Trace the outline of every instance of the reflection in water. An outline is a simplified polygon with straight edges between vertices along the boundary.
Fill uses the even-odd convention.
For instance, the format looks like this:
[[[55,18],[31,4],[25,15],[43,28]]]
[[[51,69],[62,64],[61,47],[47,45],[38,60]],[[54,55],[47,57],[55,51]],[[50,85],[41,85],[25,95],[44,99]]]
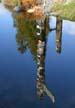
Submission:
[[[37,63],[37,93],[41,100],[42,99],[43,99],[45,94],[48,95],[48,96],[53,103],[55,102],[55,98],[53,94],[52,95],[51,91],[49,91],[45,83],[45,65],[46,49],[46,44],[47,44],[46,40],[46,36],[49,29],[48,30],[47,23],[48,23],[47,20],[49,19],[44,18],[32,20],[29,21],[29,19],[25,19],[25,14],[24,16],[21,12],[19,15],[18,13],[18,17],[16,14],[13,14],[13,15],[16,20],[16,24],[14,21],[16,28],[17,26],[17,31],[16,40],[18,44],[18,50],[22,53],[24,53],[25,52],[27,48],[29,48]],[[56,30],[56,51],[60,53],[61,51],[61,45],[62,29],[62,20],[57,17],[56,26],[56,28],[52,28],[52,30],[50,27],[50,32],[54,30]]]
[[[62,39],[61,41],[62,37],[62,19],[58,17],[57,16],[56,23],[56,51],[59,53],[61,53],[61,43]]]
[[[26,49],[29,48],[31,52],[31,54],[32,54],[34,59],[36,60],[37,50],[36,52],[37,46],[38,37],[36,35],[36,17],[35,19],[33,15],[30,15],[26,14],[26,15],[22,13],[19,13],[18,15],[15,13],[13,13],[14,21],[14,25],[17,29],[16,39],[17,45],[19,52],[24,53],[25,53]],[[46,26],[47,31],[46,29],[46,35],[48,31],[48,23]]]
[[[22,53],[24,53],[25,52],[27,48],[29,48],[31,52],[37,63],[37,93],[41,100],[42,99],[43,99],[45,94],[49,96],[49,97],[53,103],[55,102],[55,98],[53,94],[48,89],[46,86],[45,81],[45,64],[46,48],[46,36],[49,29],[48,30],[47,23],[48,23],[47,20],[49,19],[44,18],[44,17],[40,19],[39,17],[39,19],[31,20],[29,22],[29,19],[25,19],[25,16],[24,15],[20,13],[19,15],[18,13],[18,17],[16,14],[13,15],[16,20],[16,24],[17,30],[16,40],[18,44],[18,50]],[[52,28],[52,30],[50,27],[50,32],[54,30],[56,30],[56,51],[59,53],[61,53],[61,45],[62,29],[62,21],[61,19],[57,17],[56,26],[56,28]]]
[[[18,50],[22,53],[24,53],[26,51],[27,47],[27,43],[23,40],[21,40],[20,42],[19,40],[19,45]]]
[[[47,20],[45,19],[38,19],[37,18],[36,23],[37,24],[35,29],[35,21],[30,21],[30,22],[26,20],[23,19],[26,18],[22,15],[20,13],[18,18],[15,14],[14,16],[16,19],[16,26],[18,27],[17,32],[18,30],[16,37],[16,39],[18,43],[18,50],[22,53],[24,53],[26,51],[27,47],[29,47],[32,53],[32,49],[34,51],[36,51],[37,48],[37,51],[36,56],[35,56],[37,61],[37,94],[41,97],[39,98],[43,98],[44,94],[47,94],[49,96],[53,103],[55,102],[55,99],[53,95],[47,88],[45,82],[45,59],[46,53],[45,55],[46,51],[46,34],[48,30],[46,30],[47,28],[47,22],[46,24]],[[36,55],[35,54],[33,51],[33,55]],[[37,34],[36,32],[37,30]],[[35,40],[36,38],[36,42]],[[37,43],[38,41],[38,45]]]
[[[1,83],[0,83],[0,95],[1,96],[0,99],[1,99],[1,104],[0,104],[1,108],[3,108],[3,107],[10,107],[11,108],[13,107],[20,108],[25,108],[25,107],[30,108],[30,105],[31,107],[34,107],[35,105],[37,105],[36,108],[39,107],[39,105],[37,105],[37,99],[35,99],[36,98],[36,95],[34,94],[31,95],[32,92],[34,92],[35,89],[33,90],[33,84],[35,84],[34,76],[36,75],[35,71],[35,65],[32,63],[33,61],[31,61],[31,57],[27,56],[30,55],[30,51],[32,55],[35,56],[36,60],[35,62],[37,62],[37,93],[41,99],[43,99],[45,94],[47,94],[54,103],[54,97],[51,92],[47,88],[45,79],[45,62],[48,63],[47,65],[47,73],[46,73],[47,75],[51,75],[49,77],[47,77],[48,79],[47,79],[48,83],[48,88],[50,84],[50,82],[54,89],[55,88],[56,91],[56,95],[57,96],[56,99],[57,99],[56,104],[58,104],[56,108],[60,108],[58,106],[60,106],[64,108],[64,107],[68,107],[68,108],[72,106],[72,107],[74,107],[74,100],[75,98],[73,98],[75,94],[74,94],[75,88],[74,88],[74,70],[75,70],[74,62],[75,62],[74,55],[75,52],[73,51],[73,49],[72,49],[74,47],[74,42],[73,39],[75,39],[74,37],[70,37],[71,35],[70,34],[68,38],[69,39],[67,43],[65,40],[64,42],[66,43],[64,46],[65,47],[65,53],[64,54],[62,54],[62,57],[60,56],[60,60],[53,60],[53,59],[58,59],[58,57],[56,57],[56,55],[54,55],[54,52],[51,54],[51,53],[47,53],[48,54],[48,56],[46,55],[46,46],[47,46],[46,37],[45,36],[47,35],[45,34],[46,27],[44,26],[46,22],[44,22],[44,20],[41,21],[41,20],[34,21],[34,22],[32,21],[31,22],[27,20],[25,16],[20,13],[21,14],[13,15],[14,19],[16,19],[16,22],[17,33],[16,33],[16,41],[18,45],[17,45],[18,48],[17,48],[21,53],[24,53],[26,50],[28,48],[30,50],[28,51],[26,56],[23,56],[23,59],[22,59],[22,56],[18,56],[16,50],[14,50],[14,37],[15,35],[12,35],[12,31],[13,27],[11,28],[11,17],[8,17],[9,20],[10,20],[10,24],[8,25],[8,22],[7,21],[4,21],[4,16],[7,16],[7,14],[10,15],[8,13],[4,15],[2,14],[1,19],[3,18],[3,20],[1,20],[1,25],[2,25],[3,22],[3,25],[5,24],[6,25],[6,27],[3,26],[1,26],[1,31],[0,33],[4,35],[1,35],[1,42],[0,43],[2,44],[0,46],[2,46],[3,45],[3,49],[5,49],[5,50],[1,50],[1,58],[0,74],[1,77],[0,77]],[[57,30],[57,37],[56,37],[57,40],[60,40],[60,41],[57,41],[57,44],[56,45],[58,44],[58,49],[60,49],[61,45],[61,36],[63,34],[61,33],[62,25],[62,21],[57,18],[60,21],[57,21],[57,26],[58,26],[56,30]],[[67,97],[69,99],[69,93],[71,94],[70,99],[69,101],[67,101],[67,103],[71,103],[71,104],[65,105],[65,103],[64,103],[67,100]],[[10,44],[12,48],[6,52],[6,51],[9,47]],[[8,31],[7,26],[9,26],[9,30],[10,32],[6,31],[6,28]],[[27,60],[28,62],[26,64],[25,57],[27,57]],[[73,44],[72,45],[69,45],[69,43],[68,42],[72,42]],[[48,108],[49,106],[48,106],[49,104],[46,105],[42,107],[47,107]],[[49,60],[48,59],[50,58],[51,62],[48,63]],[[37,31],[37,36],[36,36],[36,28],[38,31]],[[54,34],[52,33],[52,36],[54,36],[55,35],[55,31]],[[46,56],[49,58],[45,60]],[[37,22],[37,26],[36,26],[35,22]],[[58,52],[62,52],[60,50],[58,50]],[[50,40],[48,45],[50,45]],[[72,55],[72,57],[70,58],[70,55]],[[68,47],[65,46],[68,44]],[[70,62],[67,62],[68,59]],[[66,39],[65,34],[64,37]],[[47,48],[48,52],[50,52]],[[59,65],[61,65],[59,69]],[[52,37],[52,39],[55,39]],[[51,57],[54,57],[54,58],[51,58]],[[7,63],[7,60],[8,60],[8,63]],[[59,25],[61,25],[60,27]],[[4,33],[4,31],[6,32]],[[4,41],[4,39],[6,40]],[[54,44],[53,42],[52,44]],[[4,43],[5,45],[3,45]],[[69,52],[71,52],[70,54]],[[15,58],[13,59],[13,57]],[[22,61],[20,59],[22,59]],[[28,64],[30,62],[30,64]],[[55,64],[57,64],[57,66]],[[63,66],[62,64],[64,64]],[[29,68],[31,66],[31,68]],[[50,68],[49,66],[51,66]],[[59,29],[58,29],[59,26]],[[13,56],[12,56],[13,53]],[[67,59],[66,56],[67,56]],[[52,76],[52,79],[51,79]],[[49,78],[50,78],[50,81]],[[45,105],[46,103],[44,104]]]
[[[43,100],[44,94],[47,94],[53,103],[55,102],[55,99],[52,93],[51,94],[51,90],[50,92],[46,86],[45,81],[45,63],[46,49],[46,19],[44,20],[43,18],[42,20],[38,20],[37,22],[37,26],[36,26],[38,30],[37,34],[38,38],[37,51],[37,93],[41,100],[42,98]]]
[[[14,25],[16,26],[17,30],[16,39],[17,45],[19,52],[24,53],[26,52],[27,48],[29,48],[32,55],[33,55],[33,59],[36,59],[36,52],[37,44],[36,29],[36,21],[35,20],[33,21],[34,20],[29,20],[28,17],[29,17],[28,15],[27,19],[23,13],[19,13],[18,15],[14,13],[13,12],[13,16],[15,20],[14,21]]]

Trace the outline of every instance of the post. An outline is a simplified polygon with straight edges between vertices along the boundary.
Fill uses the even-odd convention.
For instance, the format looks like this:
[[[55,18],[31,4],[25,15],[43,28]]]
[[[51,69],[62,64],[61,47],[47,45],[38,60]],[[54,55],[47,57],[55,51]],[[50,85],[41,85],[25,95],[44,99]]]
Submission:
[[[56,19],[56,51],[59,53],[61,53],[61,48],[62,44],[61,46],[62,36],[62,19],[58,17]]]

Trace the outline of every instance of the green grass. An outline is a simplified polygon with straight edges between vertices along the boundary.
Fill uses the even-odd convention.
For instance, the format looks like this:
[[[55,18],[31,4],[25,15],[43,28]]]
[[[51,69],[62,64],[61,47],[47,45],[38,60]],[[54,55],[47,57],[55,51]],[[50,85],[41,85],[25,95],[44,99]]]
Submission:
[[[57,12],[58,14],[57,15],[62,18],[70,20],[75,21],[75,2],[71,2],[71,3],[63,5],[61,4],[56,4],[52,7],[51,11],[53,12]],[[59,12],[60,10],[60,14]]]

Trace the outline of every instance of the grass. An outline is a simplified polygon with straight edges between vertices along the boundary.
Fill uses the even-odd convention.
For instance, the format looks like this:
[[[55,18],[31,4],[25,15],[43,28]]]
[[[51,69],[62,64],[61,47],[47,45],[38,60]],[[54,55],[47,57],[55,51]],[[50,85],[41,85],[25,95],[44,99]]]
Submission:
[[[52,7],[51,11],[54,12],[58,13],[57,15],[62,18],[70,20],[75,21],[75,2],[70,2],[72,3],[61,5],[63,4],[56,4]],[[59,11],[60,11],[61,12],[59,12]]]

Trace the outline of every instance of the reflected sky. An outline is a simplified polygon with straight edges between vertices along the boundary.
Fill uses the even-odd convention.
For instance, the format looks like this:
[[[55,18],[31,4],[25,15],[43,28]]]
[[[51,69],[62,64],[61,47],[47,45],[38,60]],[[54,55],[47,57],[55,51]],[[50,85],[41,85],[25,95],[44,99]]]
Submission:
[[[0,2],[0,13],[1,15],[5,15],[9,14],[9,11],[6,9],[5,8]]]
[[[46,47],[45,66],[45,79],[46,85],[54,94],[56,98],[56,101],[54,105],[52,103],[48,97],[46,95],[43,101],[40,101],[38,97],[36,92],[37,90],[36,85],[37,63],[36,59],[38,38],[35,31],[36,31],[35,26],[36,28],[34,21],[30,22],[27,20],[22,16],[17,14],[17,16],[10,12],[6,9],[0,4],[0,52],[0,101],[0,107],[3,108],[23,108],[27,107],[40,108],[40,107],[45,108],[74,108],[75,106],[75,65],[74,67],[75,61],[75,52],[74,48],[75,44],[75,35],[74,37],[75,32],[74,30],[75,26],[75,22],[74,22],[63,20],[62,29],[62,45],[61,43],[62,50],[60,54],[56,52],[56,30],[51,31],[48,31]],[[17,40],[19,39],[23,39],[23,36],[26,43],[27,41],[27,47],[26,51],[23,54],[18,51],[19,44],[20,46],[24,42]],[[51,17],[49,23],[50,28],[55,28],[56,26],[56,22],[57,18]],[[14,26],[14,21],[16,18],[16,22],[17,26]],[[19,21],[24,21],[21,23],[19,23]],[[21,24],[23,25],[19,25],[19,24]]]
[[[75,22],[70,21],[66,21],[65,19],[63,26],[63,30],[69,35],[74,36],[75,34]]]

